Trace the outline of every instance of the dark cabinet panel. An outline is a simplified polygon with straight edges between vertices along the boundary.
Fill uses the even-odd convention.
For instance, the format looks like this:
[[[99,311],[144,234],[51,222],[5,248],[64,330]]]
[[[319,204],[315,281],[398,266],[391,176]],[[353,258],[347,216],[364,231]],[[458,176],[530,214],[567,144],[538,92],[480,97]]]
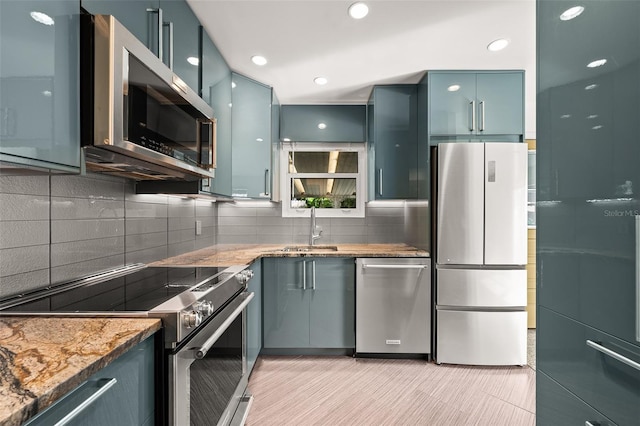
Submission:
[[[253,263],[250,267],[254,274],[248,284],[248,291],[255,294],[254,298],[250,303],[247,309],[247,356],[248,372],[252,371],[258,357],[262,348],[262,260],[260,259]]]

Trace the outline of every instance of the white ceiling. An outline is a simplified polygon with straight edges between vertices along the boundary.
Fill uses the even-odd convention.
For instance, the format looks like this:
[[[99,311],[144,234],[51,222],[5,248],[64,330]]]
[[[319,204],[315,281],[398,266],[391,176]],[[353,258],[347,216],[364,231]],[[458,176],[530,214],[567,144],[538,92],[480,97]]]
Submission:
[[[231,68],[235,71],[273,87],[281,104],[366,104],[373,84],[416,83],[427,69],[524,69],[526,73],[525,102],[526,138],[535,138],[535,0],[508,0],[496,1],[474,0],[366,0],[370,10],[368,16],[361,20],[354,20],[347,15],[347,7],[355,1],[331,0],[187,0]],[[504,51],[488,52],[487,43],[499,38],[507,38],[512,42]],[[267,65],[260,67],[250,61],[252,55],[262,55],[268,59]],[[330,80],[324,87],[312,82],[319,75]]]

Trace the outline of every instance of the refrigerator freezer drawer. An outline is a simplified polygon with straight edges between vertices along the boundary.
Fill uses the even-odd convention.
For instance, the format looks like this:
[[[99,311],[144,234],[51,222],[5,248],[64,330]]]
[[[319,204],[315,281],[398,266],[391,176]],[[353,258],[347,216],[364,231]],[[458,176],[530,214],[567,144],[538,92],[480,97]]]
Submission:
[[[431,352],[431,275],[429,259],[368,259],[358,258],[357,263],[356,288],[356,353],[387,353],[426,354]]]
[[[466,269],[437,269],[437,305],[468,307],[525,307],[527,303],[527,281],[526,269],[510,270]]]
[[[437,321],[437,363],[443,363],[477,365],[525,365],[527,361],[527,313],[523,311],[497,312],[457,311],[438,310],[436,315]]]

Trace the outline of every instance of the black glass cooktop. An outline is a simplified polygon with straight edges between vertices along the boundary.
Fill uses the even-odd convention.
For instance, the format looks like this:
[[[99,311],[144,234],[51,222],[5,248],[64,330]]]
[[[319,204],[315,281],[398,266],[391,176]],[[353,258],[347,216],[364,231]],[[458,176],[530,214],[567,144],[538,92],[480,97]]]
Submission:
[[[63,290],[54,294],[51,290],[45,291],[42,297],[34,297],[37,293],[24,298],[30,301],[5,308],[4,312],[119,312],[148,311],[175,296],[199,284],[198,290],[210,287],[219,281],[225,268],[182,268],[148,267],[141,270],[122,276],[69,289],[64,284],[53,288]],[[4,303],[14,304],[15,300]]]

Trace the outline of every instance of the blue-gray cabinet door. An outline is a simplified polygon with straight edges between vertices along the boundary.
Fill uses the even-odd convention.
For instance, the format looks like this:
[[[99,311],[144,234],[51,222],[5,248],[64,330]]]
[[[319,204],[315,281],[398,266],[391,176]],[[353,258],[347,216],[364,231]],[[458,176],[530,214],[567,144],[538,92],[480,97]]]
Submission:
[[[352,258],[335,259],[317,258],[311,261],[312,285],[310,301],[310,323],[309,346],[319,348],[355,348],[355,264]]]
[[[232,78],[232,149],[233,153],[232,166],[232,195],[239,197],[271,199],[271,136],[272,92],[271,88],[234,72]]]
[[[160,10],[160,5],[159,0],[81,0],[81,6],[87,10],[90,14],[99,14],[112,15],[153,52],[158,57],[160,48],[159,44],[162,37],[159,37],[164,19]]]
[[[477,126],[474,116],[476,97],[476,73],[468,72],[442,73],[435,72],[428,74],[429,82],[428,92],[429,96],[429,123],[428,130],[431,135],[457,135],[474,134]]]
[[[77,1],[54,0],[50,1],[0,1],[0,160],[19,164],[36,166],[71,172],[79,171],[80,161],[79,54],[79,6]]]
[[[247,356],[248,372],[252,371],[258,357],[262,348],[262,260],[260,259],[253,263],[250,267],[254,274],[248,283],[248,291],[256,294],[247,309]]]
[[[204,28],[200,25],[200,35],[202,47],[200,61],[201,83],[199,94],[213,109],[213,114],[217,121],[216,152],[216,163],[215,178],[211,180],[211,192],[231,197],[232,187],[232,100],[231,94],[232,88],[232,81],[231,72],[226,62]]]
[[[263,344],[265,348],[305,348],[309,346],[309,306],[310,294],[307,288],[312,284],[308,279],[307,260],[303,258],[295,259],[271,259],[265,258],[263,262],[264,284],[263,303]]]
[[[488,135],[504,135],[511,134],[518,135],[524,133],[524,84],[522,72],[497,72],[478,73],[476,83],[477,108],[476,112],[477,122],[477,134]]]
[[[159,6],[163,13],[163,62],[195,92],[198,93],[199,55],[199,21],[185,0],[160,0]]]
[[[416,199],[418,194],[418,173],[419,175],[417,128],[417,87],[413,85],[393,85],[391,86],[376,86],[373,93],[374,101],[373,121],[375,168],[375,199]]]
[[[31,426],[41,425],[46,426],[55,424],[79,405],[97,392],[103,392],[98,398],[69,422],[64,424],[72,426],[90,425],[95,426],[111,426],[115,425],[148,426],[156,424],[155,400],[157,387],[155,381],[155,369],[154,336],[151,336],[131,349],[107,366],[90,377],[87,382],[65,396],[27,424]]]
[[[364,142],[366,135],[366,105],[283,105],[281,121],[282,125],[280,139],[288,139],[295,142]]]

